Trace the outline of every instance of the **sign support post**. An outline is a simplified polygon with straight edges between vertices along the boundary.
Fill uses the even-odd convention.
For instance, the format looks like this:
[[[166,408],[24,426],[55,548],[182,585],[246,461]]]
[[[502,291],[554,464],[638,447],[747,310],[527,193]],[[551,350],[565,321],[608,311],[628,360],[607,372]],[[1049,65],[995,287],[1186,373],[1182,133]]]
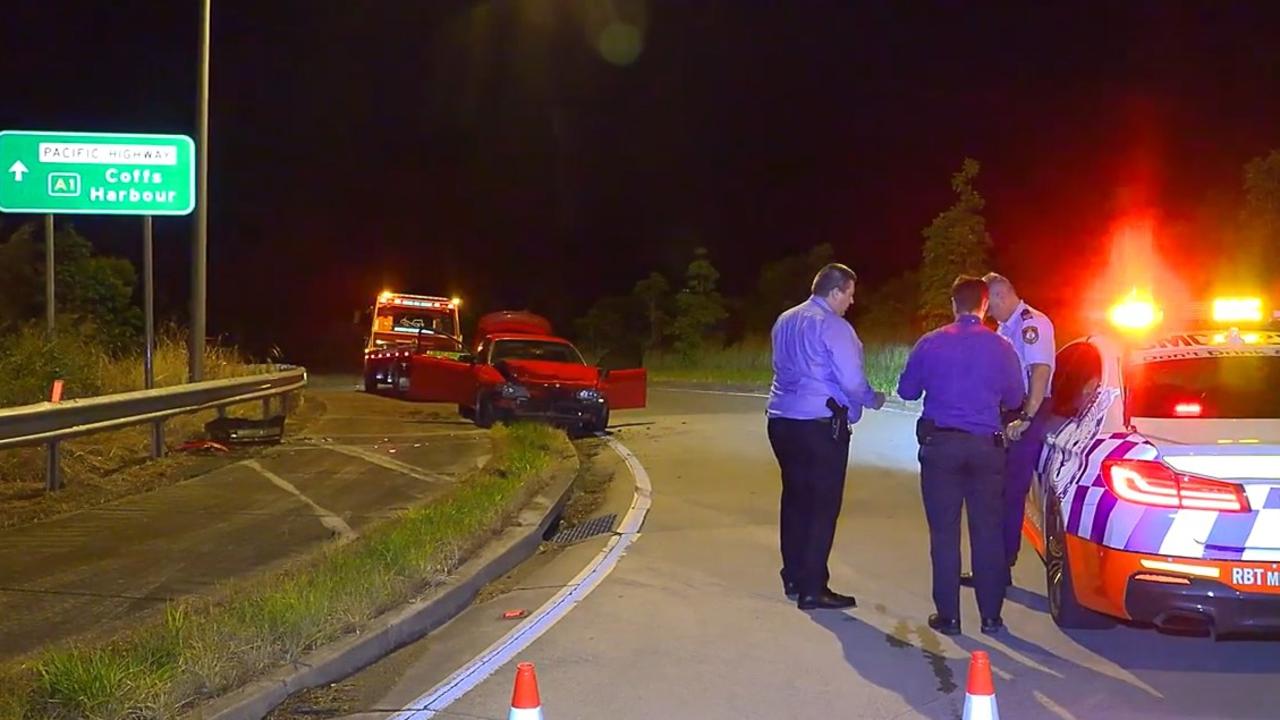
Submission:
[[[45,250],[45,290],[47,334],[52,339],[55,332],[55,276],[54,215],[46,214],[44,220]]]
[[[45,293],[47,330],[51,338],[55,330],[55,241],[54,215],[73,214],[142,216],[145,329],[144,380],[146,388],[154,388],[154,277],[153,216],[178,216],[190,214],[196,206],[196,146],[189,136],[175,135],[24,131],[0,130],[0,212],[44,214],[46,281]],[[46,484],[49,491],[61,488],[58,441],[48,443]],[[164,453],[163,423],[158,421],[153,425],[152,454],[157,457]],[[198,262],[203,283],[203,257]],[[197,320],[203,325],[203,311]]]
[[[154,314],[154,285],[153,218],[148,215],[143,217],[143,257],[145,345],[144,358],[144,387],[148,390],[155,388],[154,365],[155,337]],[[162,420],[156,420],[152,427],[152,458],[164,456],[164,426]]]

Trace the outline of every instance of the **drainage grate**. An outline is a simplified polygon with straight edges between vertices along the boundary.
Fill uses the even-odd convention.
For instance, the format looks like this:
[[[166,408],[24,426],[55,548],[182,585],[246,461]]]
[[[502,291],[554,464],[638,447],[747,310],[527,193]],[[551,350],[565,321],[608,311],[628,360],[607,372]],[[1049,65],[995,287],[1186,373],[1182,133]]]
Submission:
[[[595,536],[611,532],[616,522],[617,514],[610,514],[589,520],[571,528],[560,530],[550,541],[556,544],[568,544],[580,541]]]

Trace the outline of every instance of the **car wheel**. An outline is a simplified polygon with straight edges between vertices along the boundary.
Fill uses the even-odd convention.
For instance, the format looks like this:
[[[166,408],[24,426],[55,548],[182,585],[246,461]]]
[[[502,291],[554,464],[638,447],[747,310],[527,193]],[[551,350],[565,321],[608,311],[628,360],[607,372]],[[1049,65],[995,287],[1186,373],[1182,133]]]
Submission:
[[[404,397],[408,393],[410,386],[410,369],[408,363],[397,363],[392,366],[389,379],[394,394],[399,397]]]
[[[599,417],[587,426],[587,431],[591,433],[602,433],[606,431],[610,420],[610,412],[607,404],[603,406]]]
[[[1115,619],[1092,610],[1079,603],[1075,592],[1065,535],[1058,505],[1051,502],[1045,511],[1045,553],[1046,585],[1050,614],[1056,624],[1062,629],[1104,629],[1112,627],[1117,623]]]
[[[491,428],[495,421],[495,415],[491,400],[482,394],[478,396],[475,405],[473,421],[477,427],[484,428]]]
[[[375,393],[378,387],[376,369],[374,368],[370,368],[365,371],[364,378],[364,389],[366,393]]]

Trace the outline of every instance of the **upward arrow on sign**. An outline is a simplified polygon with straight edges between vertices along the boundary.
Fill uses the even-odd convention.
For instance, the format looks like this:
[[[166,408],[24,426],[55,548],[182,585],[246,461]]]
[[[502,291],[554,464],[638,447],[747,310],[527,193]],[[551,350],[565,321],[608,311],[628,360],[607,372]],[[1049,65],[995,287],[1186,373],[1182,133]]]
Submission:
[[[29,172],[29,170],[21,160],[16,160],[7,171],[12,173],[16,182],[22,182],[25,174]]]

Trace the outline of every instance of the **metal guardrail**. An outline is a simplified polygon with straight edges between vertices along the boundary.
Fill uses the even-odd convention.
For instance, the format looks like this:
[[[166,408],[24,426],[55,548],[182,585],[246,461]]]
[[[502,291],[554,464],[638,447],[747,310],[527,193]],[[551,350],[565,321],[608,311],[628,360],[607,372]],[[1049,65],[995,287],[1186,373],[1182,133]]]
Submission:
[[[153,457],[163,455],[162,425],[164,420],[175,416],[262,400],[265,416],[270,414],[270,399],[306,387],[307,377],[305,368],[292,368],[282,371],[221,380],[206,381],[162,388],[71,400],[55,403],[47,402],[9,408],[0,408],[0,449],[44,444],[48,447],[46,489],[55,490],[61,487],[58,446],[61,441],[76,437],[151,423],[156,427],[153,444]]]

